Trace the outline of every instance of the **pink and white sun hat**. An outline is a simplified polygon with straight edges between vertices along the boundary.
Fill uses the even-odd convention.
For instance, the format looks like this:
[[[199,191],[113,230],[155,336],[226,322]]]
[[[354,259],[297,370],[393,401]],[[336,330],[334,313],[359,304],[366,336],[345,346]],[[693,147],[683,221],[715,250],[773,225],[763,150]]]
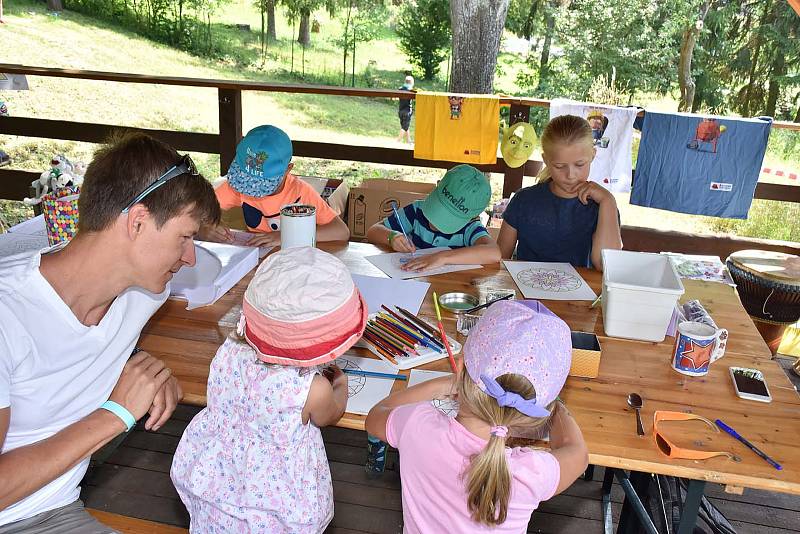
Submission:
[[[363,334],[368,314],[367,307],[345,264],[330,254],[312,247],[299,247],[280,251],[267,258],[257,270],[244,295],[243,318],[238,328],[256,352],[259,359],[267,363],[305,367],[320,365],[333,360],[350,348]]]
[[[571,333],[567,324],[536,300],[498,301],[489,307],[470,333],[464,346],[464,363],[470,377],[480,389],[497,400],[500,406],[510,406],[531,417],[547,417],[550,413],[546,407],[557,397],[565,382],[570,368],[572,354]],[[534,399],[526,400],[515,392],[505,391],[495,379],[507,373],[515,373],[523,376],[531,382],[537,392]]]

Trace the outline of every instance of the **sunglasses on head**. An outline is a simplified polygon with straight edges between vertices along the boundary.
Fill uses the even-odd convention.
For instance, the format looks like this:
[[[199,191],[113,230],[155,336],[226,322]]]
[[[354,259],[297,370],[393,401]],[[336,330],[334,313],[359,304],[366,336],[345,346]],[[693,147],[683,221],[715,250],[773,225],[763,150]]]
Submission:
[[[122,209],[122,213],[127,213],[136,204],[142,201],[148,195],[165,184],[170,180],[178,176],[185,174],[189,174],[193,176],[198,176],[199,174],[195,165],[190,156],[187,154],[182,156],[180,162],[170,168],[163,174],[141,192],[128,204]]]
[[[701,416],[688,413],[668,411],[655,411],[654,418],[653,433],[657,446],[662,453],[670,458],[683,459],[702,460],[717,456],[726,456],[734,460],[739,459],[729,452],[717,451],[704,451],[700,450],[683,448],[676,445],[660,432],[658,428],[660,422],[665,421],[679,421],[698,420],[703,422],[713,428],[715,432],[719,432],[717,426],[709,420]]]

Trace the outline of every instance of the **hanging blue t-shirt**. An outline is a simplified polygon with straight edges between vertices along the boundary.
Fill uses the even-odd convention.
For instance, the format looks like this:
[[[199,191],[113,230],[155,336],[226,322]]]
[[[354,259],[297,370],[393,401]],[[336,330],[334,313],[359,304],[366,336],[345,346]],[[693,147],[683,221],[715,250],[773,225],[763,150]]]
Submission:
[[[519,190],[511,199],[503,215],[503,220],[517,230],[517,259],[525,261],[556,262],[567,262],[577,267],[591,267],[592,238],[597,226],[599,205],[591,199],[585,206],[578,198],[564,199],[553,194],[548,181]]]
[[[747,217],[759,176],[772,122],[772,118],[725,118],[682,113],[674,114],[646,111],[630,200],[631,204],[691,214],[743,219]]]
[[[489,235],[485,227],[476,219],[469,222],[459,231],[452,234],[448,234],[432,229],[430,224],[420,208],[422,200],[417,200],[398,211],[403,227],[398,222],[397,217],[393,214],[382,221],[384,226],[394,231],[401,232],[405,229],[416,248],[421,249],[440,247],[460,248],[474,245],[479,238]]]

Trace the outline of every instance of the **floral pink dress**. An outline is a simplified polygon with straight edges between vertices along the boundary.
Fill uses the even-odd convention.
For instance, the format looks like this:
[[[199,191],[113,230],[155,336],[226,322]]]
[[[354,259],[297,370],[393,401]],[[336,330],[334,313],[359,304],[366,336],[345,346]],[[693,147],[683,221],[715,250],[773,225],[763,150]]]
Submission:
[[[310,533],[323,531],[333,518],[333,498],[331,477],[320,430],[310,422],[304,425],[301,414],[315,373],[314,369],[263,364],[257,360],[252,349],[247,345],[228,338],[219,349],[212,363],[207,388],[208,406],[189,423],[176,451],[171,470],[171,478],[191,517],[190,532],[195,533]]]

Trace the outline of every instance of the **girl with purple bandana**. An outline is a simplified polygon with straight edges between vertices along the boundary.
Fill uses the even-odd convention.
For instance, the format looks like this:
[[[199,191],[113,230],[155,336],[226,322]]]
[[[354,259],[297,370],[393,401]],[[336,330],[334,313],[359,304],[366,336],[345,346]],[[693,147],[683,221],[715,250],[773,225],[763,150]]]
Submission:
[[[450,532],[480,532],[515,533],[526,532],[531,515],[540,503],[569,487],[588,465],[588,451],[579,428],[557,396],[565,382],[571,363],[570,330],[565,323],[536,301],[502,301],[491,306],[473,329],[464,346],[464,366],[458,375],[428,381],[388,397],[371,409],[366,422],[366,430],[397,448],[401,457],[402,496],[405,533]],[[510,447],[509,438],[542,435],[548,428],[550,435],[550,450]],[[450,418],[432,406],[431,399],[457,394],[459,407],[457,417]]]

